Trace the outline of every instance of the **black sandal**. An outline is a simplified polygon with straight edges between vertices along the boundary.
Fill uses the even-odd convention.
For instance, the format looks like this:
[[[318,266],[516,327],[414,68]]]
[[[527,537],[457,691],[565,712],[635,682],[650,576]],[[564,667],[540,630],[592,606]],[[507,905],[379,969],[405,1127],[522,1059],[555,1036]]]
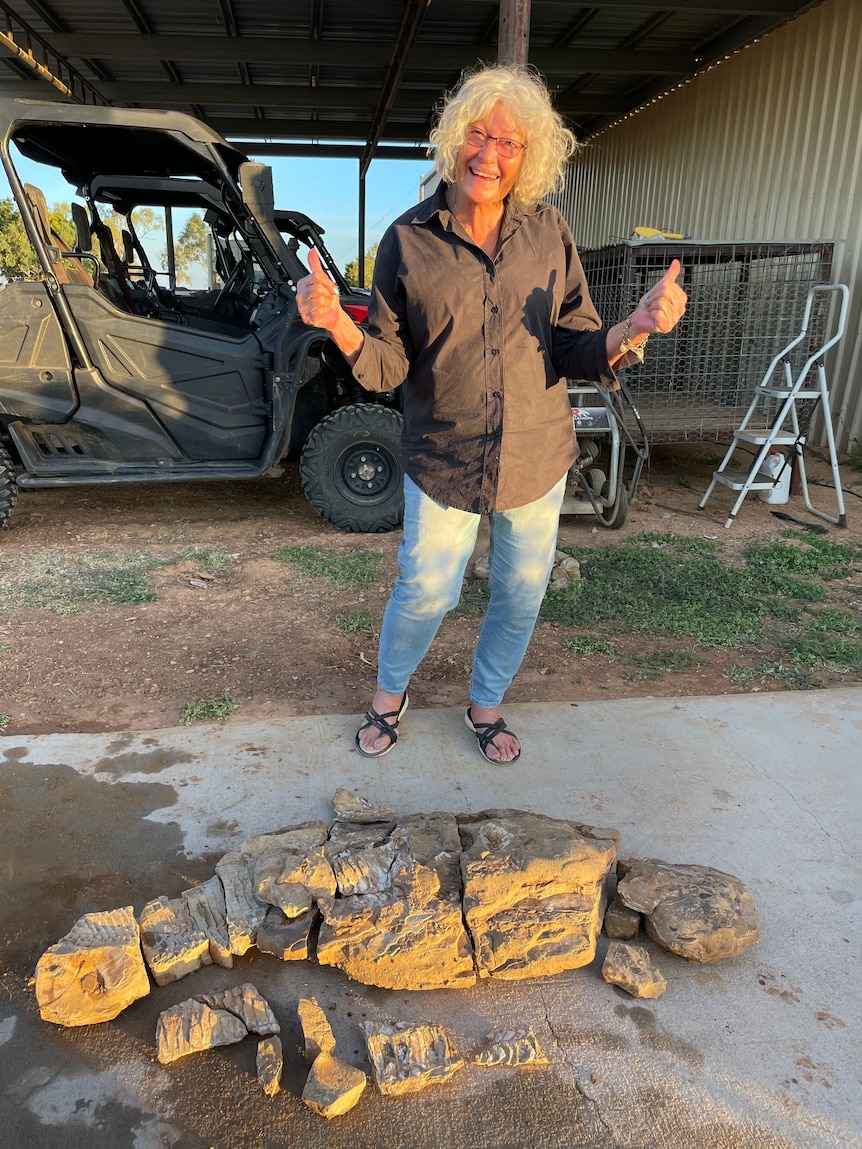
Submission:
[[[405,690],[398,710],[380,714],[372,707],[366,712],[362,725],[357,732],[355,739],[355,748],[364,756],[371,758],[381,757],[390,751],[398,740],[397,728],[400,720],[407,708],[409,699]],[[390,738],[389,744],[381,750],[367,750],[362,747],[359,736],[362,732],[374,726],[383,734]]]
[[[475,722],[472,718],[472,708],[468,707],[465,716],[465,723],[475,734],[481,754],[489,762],[495,765],[508,765],[517,761],[521,753],[520,747],[517,754],[511,759],[503,760],[496,758],[492,758],[486,753],[488,745],[493,745],[497,749],[494,739],[501,732],[508,729],[506,722],[501,717],[494,723]]]

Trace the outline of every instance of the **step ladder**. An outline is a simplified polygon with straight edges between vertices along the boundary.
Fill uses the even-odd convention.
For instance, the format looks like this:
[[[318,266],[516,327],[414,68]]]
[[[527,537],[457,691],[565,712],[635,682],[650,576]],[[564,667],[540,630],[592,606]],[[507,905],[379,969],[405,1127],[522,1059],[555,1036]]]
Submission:
[[[796,457],[804,501],[809,512],[840,527],[847,525],[836,450],[824,363],[825,353],[843,337],[849,301],[849,290],[845,284],[814,286],[808,293],[800,332],[773,360],[755,391],[754,396],[739,428],[734,434],[731,444],[698,507],[703,509],[718,483],[738,493],[724,527],[729,529],[748,491],[765,491],[774,489],[780,482],[781,474],[767,474],[762,465],[775,447],[790,447],[791,458]],[[809,428],[801,429],[797,404],[819,400],[822,412],[837,503],[837,514],[833,516],[815,508],[811,503],[803,451]],[[839,292],[841,297],[836,333],[809,356],[794,378],[790,353],[809,335],[814,299],[818,294]],[[739,445],[756,448],[750,468],[746,470],[730,470],[728,465]],[[808,376],[816,364],[816,384]],[[784,467],[791,465],[791,459],[785,459]],[[776,378],[780,365],[784,372]]]

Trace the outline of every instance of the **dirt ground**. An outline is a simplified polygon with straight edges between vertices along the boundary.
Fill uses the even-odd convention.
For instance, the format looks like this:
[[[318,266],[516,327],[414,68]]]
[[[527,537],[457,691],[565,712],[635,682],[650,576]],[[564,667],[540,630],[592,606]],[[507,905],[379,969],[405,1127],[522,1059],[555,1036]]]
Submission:
[[[340,633],[337,615],[367,609],[378,627],[393,575],[400,532],[371,536],[342,534],[318,517],[303,497],[296,468],[288,468],[283,478],[227,483],[68,488],[22,493],[7,528],[0,535],[0,592],[15,581],[23,561],[40,554],[119,549],[166,553],[190,546],[216,546],[235,559],[228,573],[202,580],[192,560],[165,567],[151,575],[155,601],[133,606],[84,605],[74,614],[16,608],[0,614],[0,714],[6,715],[4,735],[151,729],[177,725],[188,701],[228,695],[240,704],[233,720],[322,713],[361,713],[375,685],[376,638],[366,633]],[[696,509],[720,452],[714,444],[656,448],[625,527],[615,532],[602,528],[591,514],[561,518],[560,545],[601,546],[645,530],[720,537],[731,555],[753,534],[779,535],[786,526],[770,514],[777,509],[812,523],[800,496],[774,508],[749,495],[732,529],[723,530],[731,493],[719,487],[703,512]],[[560,626],[540,621],[523,666],[507,697],[513,701],[593,700],[597,698],[735,693],[736,689],[722,673],[734,652],[699,649],[696,669],[644,681],[626,673],[626,655],[643,656],[661,645],[639,636],[614,640],[617,655],[583,657],[565,648]],[[463,705],[478,619],[449,617],[411,685],[411,704],[420,707]],[[385,577],[370,591],[346,591],[321,578],[310,578],[269,556],[285,544],[323,546],[339,552],[369,547],[383,552]],[[828,528],[834,540],[862,542],[862,476],[848,468],[844,477],[848,529]],[[811,492],[818,507],[834,512],[834,491],[816,485]],[[778,681],[756,685],[758,689],[781,689]]]

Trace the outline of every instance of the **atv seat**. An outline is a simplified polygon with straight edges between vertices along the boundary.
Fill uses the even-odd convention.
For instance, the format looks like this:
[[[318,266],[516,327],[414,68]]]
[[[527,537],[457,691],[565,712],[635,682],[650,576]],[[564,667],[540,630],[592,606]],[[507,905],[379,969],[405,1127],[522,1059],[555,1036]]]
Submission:
[[[70,249],[52,227],[46,200],[41,189],[31,184],[24,184],[24,190],[34,223],[51,265],[51,270],[57,282],[61,284],[74,283],[94,287],[94,276],[90,275],[81,263],[85,259],[95,259],[93,253],[87,251]]]

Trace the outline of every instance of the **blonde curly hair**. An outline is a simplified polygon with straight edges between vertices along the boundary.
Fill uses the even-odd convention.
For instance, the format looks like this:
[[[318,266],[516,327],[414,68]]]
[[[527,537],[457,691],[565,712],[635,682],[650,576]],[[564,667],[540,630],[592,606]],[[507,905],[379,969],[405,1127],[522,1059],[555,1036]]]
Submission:
[[[470,124],[480,120],[499,104],[522,126],[528,143],[510,198],[522,204],[533,204],[562,184],[565,168],[578,146],[573,133],[566,128],[560,115],[553,109],[547,88],[538,73],[527,68],[493,65],[476,72],[464,73],[457,88],[446,96],[437,114],[437,122],[430,135],[436,169],[444,183],[454,183],[457,176],[457,159]]]

